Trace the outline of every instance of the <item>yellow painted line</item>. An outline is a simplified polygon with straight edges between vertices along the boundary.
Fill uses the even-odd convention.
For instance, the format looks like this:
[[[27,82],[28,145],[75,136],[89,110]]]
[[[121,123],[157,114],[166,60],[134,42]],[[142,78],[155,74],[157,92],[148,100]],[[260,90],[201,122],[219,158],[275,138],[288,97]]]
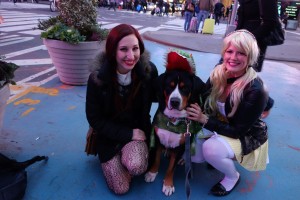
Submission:
[[[71,106],[67,109],[69,110],[73,110],[77,107],[75,106]]]
[[[9,104],[14,101],[26,95],[31,92],[31,88],[29,88],[15,95],[7,101],[7,104]]]
[[[40,100],[35,100],[27,98],[25,99],[23,99],[14,103],[14,105],[26,104],[27,105],[34,105],[40,103]]]
[[[9,104],[26,95],[30,93],[30,92],[35,93],[46,94],[52,96],[57,96],[59,92],[59,90],[55,88],[46,88],[35,86],[30,86],[27,88],[22,87],[18,86],[17,87],[11,86],[13,92],[14,91],[19,90],[23,90],[24,88],[24,91],[22,91],[16,94],[7,101],[7,104]]]
[[[34,110],[35,110],[35,108],[31,108],[22,113],[22,117],[27,115]]]

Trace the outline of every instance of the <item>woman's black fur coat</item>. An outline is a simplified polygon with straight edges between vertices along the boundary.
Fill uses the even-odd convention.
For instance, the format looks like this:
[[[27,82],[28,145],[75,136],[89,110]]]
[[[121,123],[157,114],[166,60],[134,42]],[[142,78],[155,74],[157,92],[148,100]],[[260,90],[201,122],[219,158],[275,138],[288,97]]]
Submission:
[[[112,66],[109,65],[104,52],[98,55],[93,64],[92,63],[93,68],[88,81],[86,99],[86,116],[90,126],[97,132],[97,151],[101,163],[106,162],[116,155],[122,148],[126,144],[132,140],[133,129],[138,128],[145,132],[147,139],[147,144],[149,145],[151,126],[151,120],[150,111],[153,98],[152,82],[158,75],[156,67],[151,61],[148,53],[144,52],[132,72],[135,78],[132,78],[132,90],[135,91],[140,82],[139,88],[133,100],[129,101],[128,107],[124,105],[123,110],[116,109],[115,102],[115,96],[118,94],[116,78],[116,69]]]

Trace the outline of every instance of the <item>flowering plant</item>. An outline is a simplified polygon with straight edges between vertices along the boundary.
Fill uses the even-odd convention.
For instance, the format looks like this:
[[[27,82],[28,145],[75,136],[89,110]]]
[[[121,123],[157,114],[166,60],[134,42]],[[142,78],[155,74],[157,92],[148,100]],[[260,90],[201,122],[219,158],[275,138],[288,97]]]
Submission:
[[[97,11],[96,6],[98,0],[63,0],[58,2],[59,15],[55,17],[51,17],[46,20],[39,20],[38,26],[37,28],[43,31],[41,34],[41,38],[52,39],[64,41],[72,44],[76,44],[82,41],[100,41],[105,40],[107,36],[109,31],[106,29],[101,28],[101,24],[98,24],[97,19]]]

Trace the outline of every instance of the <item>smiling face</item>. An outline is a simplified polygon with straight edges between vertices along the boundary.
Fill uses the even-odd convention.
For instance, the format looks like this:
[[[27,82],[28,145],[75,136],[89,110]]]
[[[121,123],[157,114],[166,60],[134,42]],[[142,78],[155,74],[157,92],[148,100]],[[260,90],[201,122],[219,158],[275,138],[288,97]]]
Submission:
[[[117,71],[122,74],[126,74],[127,73],[134,68],[135,65],[138,61],[140,57],[140,52],[139,43],[137,37],[133,34],[131,34],[121,39],[118,44],[116,55],[117,67]]]
[[[224,58],[224,62],[226,70],[230,74],[228,78],[234,77],[238,77],[244,74],[248,65],[248,57],[245,52],[241,49],[239,49],[233,45],[231,43],[226,50],[225,50],[223,58]]]

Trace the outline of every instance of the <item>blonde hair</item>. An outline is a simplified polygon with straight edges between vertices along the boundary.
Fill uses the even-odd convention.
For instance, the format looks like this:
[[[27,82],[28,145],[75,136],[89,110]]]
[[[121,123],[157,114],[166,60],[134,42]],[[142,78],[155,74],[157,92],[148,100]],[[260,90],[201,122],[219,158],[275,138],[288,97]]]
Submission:
[[[255,37],[251,33],[246,30],[239,30],[231,33],[224,38],[223,43],[222,55],[223,57],[225,52],[231,44],[237,48],[243,51],[247,56],[247,65],[246,72],[233,83],[230,89],[230,104],[232,108],[231,112],[228,115],[228,117],[232,117],[236,111],[243,97],[243,92],[245,88],[251,81],[257,77],[257,73],[251,66],[255,64],[257,60],[259,53],[259,49]],[[205,103],[206,112],[211,115],[215,116],[218,112],[217,102],[223,93],[227,84],[227,77],[225,71],[225,65],[221,64],[216,66],[210,75],[210,81],[212,85],[212,89],[210,94]]]

